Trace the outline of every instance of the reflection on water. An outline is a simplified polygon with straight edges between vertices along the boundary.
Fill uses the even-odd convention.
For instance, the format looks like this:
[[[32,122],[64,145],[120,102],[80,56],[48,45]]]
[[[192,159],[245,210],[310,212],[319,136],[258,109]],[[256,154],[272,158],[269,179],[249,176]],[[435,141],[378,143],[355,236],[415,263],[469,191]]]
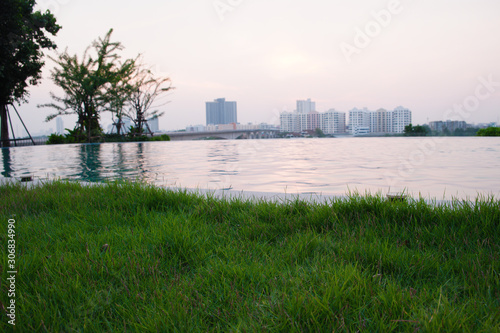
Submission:
[[[0,174],[4,177],[11,177],[11,174],[13,171],[11,167],[11,153],[10,149],[0,149],[2,150],[2,154],[3,170]]]
[[[209,186],[214,184],[216,188],[221,188],[228,189],[232,188],[231,177],[239,175],[239,146],[234,144],[230,141],[217,141],[207,149],[207,159],[208,163],[211,167],[208,174],[209,178]]]
[[[440,198],[444,196],[473,197],[480,193],[500,193],[500,140],[493,138],[446,138],[437,140],[429,138],[346,138],[340,139],[245,140],[222,141],[160,142],[70,145],[2,148],[1,177],[20,177],[27,174],[40,178],[58,178],[97,181],[121,179],[143,180],[158,185],[196,188],[227,189],[269,192],[343,194],[355,190],[363,193],[366,189],[372,193],[405,190],[413,194]]]
[[[91,181],[100,180],[100,174],[102,171],[100,158],[99,154],[101,149],[101,145],[97,144],[91,144],[87,145],[81,145],[78,147],[79,153],[79,158],[80,166],[79,164],[80,173],[73,175],[80,179],[87,179]]]

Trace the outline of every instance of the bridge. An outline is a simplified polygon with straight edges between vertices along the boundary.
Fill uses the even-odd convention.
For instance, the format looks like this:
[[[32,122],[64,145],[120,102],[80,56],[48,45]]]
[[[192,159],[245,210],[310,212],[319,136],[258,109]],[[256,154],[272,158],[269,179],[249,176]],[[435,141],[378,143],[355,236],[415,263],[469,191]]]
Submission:
[[[279,131],[278,129],[254,129],[250,130],[244,129],[240,130],[220,130],[216,131],[194,132],[168,132],[166,133],[172,141],[177,141],[198,140],[210,138],[231,140],[238,139],[267,139],[276,138]]]

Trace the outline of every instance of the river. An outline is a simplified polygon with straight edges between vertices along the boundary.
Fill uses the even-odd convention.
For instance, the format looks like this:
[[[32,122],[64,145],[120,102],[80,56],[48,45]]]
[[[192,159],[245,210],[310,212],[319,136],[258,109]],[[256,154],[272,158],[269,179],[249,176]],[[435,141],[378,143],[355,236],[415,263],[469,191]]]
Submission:
[[[344,195],[350,192],[371,193],[404,192],[416,197],[444,199],[457,198],[474,198],[480,195],[500,195],[500,138],[466,137],[430,137],[422,138],[385,137],[381,138],[349,138],[206,141],[88,144],[78,145],[54,145],[7,148],[1,149],[0,177],[20,177],[28,175],[43,179],[57,178],[100,182],[119,179],[143,180],[156,185],[206,189],[231,189],[239,191]]]

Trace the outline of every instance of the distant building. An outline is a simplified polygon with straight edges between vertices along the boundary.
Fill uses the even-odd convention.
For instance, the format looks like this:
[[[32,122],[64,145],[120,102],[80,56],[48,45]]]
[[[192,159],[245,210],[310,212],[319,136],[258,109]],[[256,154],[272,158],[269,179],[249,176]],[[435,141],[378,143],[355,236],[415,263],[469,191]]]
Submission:
[[[128,118],[122,118],[122,125],[120,131],[121,134],[126,134],[130,132],[130,128],[136,125]],[[113,133],[117,133],[117,130],[116,125],[112,124],[110,133],[113,134]]]
[[[186,127],[186,132],[201,132],[205,131],[205,126],[201,125],[190,125]]]
[[[61,117],[57,117],[56,120],[56,133],[60,135],[64,134],[64,128],[63,119],[62,121]]]
[[[311,132],[320,129],[326,134],[334,134],[345,133],[346,126],[345,119],[345,113],[335,111],[332,109],[324,113],[320,113],[316,111],[312,111],[308,113],[292,112],[282,112],[280,115],[280,132],[293,133]]]
[[[296,112],[282,112],[280,115],[280,131],[283,132],[287,133],[294,132],[300,132],[299,121],[298,113]]]
[[[370,127],[356,126],[352,129],[352,135],[356,136],[361,135],[366,135],[370,134]]]
[[[323,115],[316,111],[312,111],[308,113],[307,118],[307,130],[313,131],[319,128],[321,129],[323,126]]]
[[[372,113],[371,114],[371,121],[370,128],[373,133],[388,133],[392,131],[391,128],[392,119],[391,118],[391,113],[386,110],[382,108]]]
[[[429,126],[431,130],[439,133],[442,132],[446,130],[452,133],[457,129],[462,129],[464,130],[468,128],[468,124],[464,121],[457,121],[448,120],[444,121],[433,121],[429,123]]]
[[[489,123],[480,123],[476,125],[476,127],[481,128],[495,127],[500,127],[500,126],[497,125],[499,124],[495,122],[491,122]]]
[[[408,108],[398,107],[391,111],[380,108],[376,111],[371,111],[366,108],[360,109],[355,108],[349,111],[349,125],[346,127],[346,114],[332,109],[324,113],[320,113],[314,110],[307,113],[297,111],[293,112],[282,112],[280,115],[280,131],[290,133],[301,133],[307,131],[314,131],[318,128],[322,130],[325,134],[345,134],[348,127],[351,134],[356,135],[364,135],[372,133],[403,133],[405,127],[412,123],[412,113]],[[302,110],[309,108],[304,103]],[[301,102],[309,102],[307,101],[298,101],[298,107]]]
[[[371,113],[373,113],[366,108],[360,109],[355,108],[349,111],[349,128],[351,132],[351,134],[355,135],[355,131],[357,133],[357,129],[360,128],[369,128],[370,130],[371,120]]]
[[[320,129],[326,134],[346,134],[346,114],[342,112],[339,112],[333,109],[331,109],[326,112],[322,114],[322,121]]]
[[[297,109],[296,111],[301,114],[307,114],[313,111],[316,111],[316,103],[311,101],[311,99],[306,99],[308,100],[298,100],[297,103]]]
[[[231,123],[229,124],[220,124],[217,126],[217,130],[221,131],[236,130],[237,128],[237,124],[235,123]]]
[[[390,132],[397,133],[404,133],[404,131],[405,127],[412,123],[412,114],[410,110],[401,106],[399,106],[391,112],[392,124],[392,131]]]
[[[429,129],[430,127],[431,131],[438,132],[443,132],[444,128],[443,126],[444,122],[442,121],[431,121],[433,122],[429,122]]]
[[[391,111],[386,110],[381,108],[376,111],[371,111],[366,108],[360,109],[355,108],[349,111],[349,126],[350,132],[354,135],[360,135],[374,133],[403,133],[405,127],[412,123],[412,114],[410,110],[400,106]]]
[[[215,99],[214,102],[206,102],[206,122],[207,126],[212,125],[226,124],[237,123],[237,102],[232,102],[226,101],[225,98]]]
[[[151,131],[151,132],[156,133],[154,132],[159,132],[159,117],[154,117],[156,118],[151,119],[147,122]]]

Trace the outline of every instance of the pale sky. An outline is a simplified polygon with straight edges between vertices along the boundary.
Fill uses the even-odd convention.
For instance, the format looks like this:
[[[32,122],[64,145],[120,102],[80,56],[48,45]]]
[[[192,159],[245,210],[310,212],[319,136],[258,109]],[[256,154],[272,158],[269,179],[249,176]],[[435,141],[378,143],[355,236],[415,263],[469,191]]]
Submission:
[[[91,42],[113,28],[113,40],[121,42],[125,48],[121,55],[129,59],[140,53],[157,74],[170,77],[175,90],[167,97],[171,102],[161,108],[166,112],[160,120],[160,129],[182,129],[188,125],[205,124],[205,102],[224,97],[238,103],[238,119],[240,123],[278,123],[278,113],[284,110],[294,111],[296,100],[312,98],[320,112],[333,108],[346,113],[352,108],[391,109],[401,105],[413,110],[413,124],[452,118],[473,123],[498,121],[500,117],[500,0],[383,0],[272,0],[164,0],[160,1],[100,0],[38,0],[38,8],[50,8],[62,28],[55,39],[61,53],[67,47],[70,53],[80,55]],[[52,110],[36,108],[37,104],[51,102],[49,91],[62,95],[48,77],[53,63],[47,60],[41,85],[30,88],[30,102],[18,108],[30,130],[35,133],[43,128],[56,128],[55,121],[45,124],[44,119]],[[65,116],[64,126],[73,128],[76,118]],[[465,103],[466,111],[447,111]],[[103,116],[104,125],[111,123],[108,116]]]

